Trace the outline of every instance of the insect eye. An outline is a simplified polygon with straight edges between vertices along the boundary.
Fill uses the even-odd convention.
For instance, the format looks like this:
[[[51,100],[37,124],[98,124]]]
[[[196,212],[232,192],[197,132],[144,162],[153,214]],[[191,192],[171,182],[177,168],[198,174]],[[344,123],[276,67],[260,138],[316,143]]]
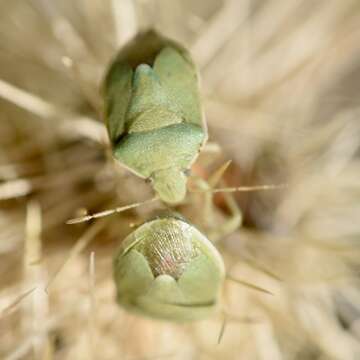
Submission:
[[[152,181],[150,177],[146,178],[145,179],[145,183],[149,184],[149,183],[153,182]]]

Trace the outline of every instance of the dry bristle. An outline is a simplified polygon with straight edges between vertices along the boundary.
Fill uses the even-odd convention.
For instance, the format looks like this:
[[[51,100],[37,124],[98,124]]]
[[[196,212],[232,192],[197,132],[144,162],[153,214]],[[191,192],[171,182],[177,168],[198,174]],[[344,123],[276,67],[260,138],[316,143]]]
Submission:
[[[0,11],[0,359],[80,359],[244,359],[249,360],[358,359],[360,352],[360,292],[358,274],[360,263],[360,171],[359,162],[360,6],[358,0],[255,0],[222,0],[174,1],[162,0],[24,1],[1,1]],[[109,147],[101,117],[103,106],[100,88],[106,68],[121,45],[149,26],[189,48],[200,70],[203,102],[211,142],[219,145],[220,151],[202,152],[192,171],[207,179],[228,160],[233,160],[221,178],[225,185],[214,185],[213,192],[229,191],[242,209],[243,227],[219,240],[227,271],[234,279],[266,289],[273,297],[226,280],[220,309],[226,309],[226,327],[223,312],[197,324],[179,325],[151,320],[127,313],[116,304],[112,272],[112,259],[120,241],[131,231],[130,224],[139,224],[148,219],[157,202],[77,226],[66,225],[66,221],[76,216],[81,218],[121,204],[136,204],[152,197],[151,186],[124,169],[119,170],[108,155]],[[205,231],[230,219],[222,196],[216,198],[210,212],[203,207],[205,194],[189,192],[186,201],[176,210]],[[261,320],[254,322],[232,321],[247,317]]]

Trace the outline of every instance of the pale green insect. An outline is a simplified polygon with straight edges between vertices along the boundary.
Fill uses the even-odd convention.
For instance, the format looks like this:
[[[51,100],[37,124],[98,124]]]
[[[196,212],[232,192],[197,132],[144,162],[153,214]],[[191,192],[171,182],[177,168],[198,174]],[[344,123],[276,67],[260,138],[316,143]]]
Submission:
[[[219,253],[209,240],[192,225],[179,216],[171,213],[146,222],[129,235],[122,243],[119,250],[114,259],[114,278],[116,283],[118,303],[127,309],[150,317],[180,322],[198,320],[207,317],[218,308],[220,292],[224,280],[225,274],[223,261]]]
[[[121,50],[107,72],[104,85],[105,115],[108,133],[112,146],[114,156],[121,164],[140,177],[151,180],[155,191],[164,202],[174,204],[182,200],[186,194],[187,173],[207,139],[207,133],[201,106],[197,70],[187,51],[176,43],[162,37],[153,31],[150,31],[139,35]]]

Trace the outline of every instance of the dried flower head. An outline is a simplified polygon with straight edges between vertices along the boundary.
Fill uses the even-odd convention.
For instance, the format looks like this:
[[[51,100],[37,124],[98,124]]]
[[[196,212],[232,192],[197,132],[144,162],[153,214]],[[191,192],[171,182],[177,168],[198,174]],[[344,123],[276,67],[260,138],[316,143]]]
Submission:
[[[357,0],[278,1],[202,0],[154,0],[30,1],[13,0],[0,2],[0,354],[4,359],[112,359],[116,358],[225,359],[358,359],[360,351],[359,307],[359,161],[360,7]],[[145,223],[157,202],[119,214],[78,225],[64,224],[68,219],[148,199],[152,192],[151,186],[123,169],[115,169],[102,119],[104,99],[100,94],[101,83],[111,60],[122,46],[137,33],[150,27],[184,45],[190,52],[201,73],[201,97],[209,129],[209,147],[199,157],[191,173],[206,178],[226,160],[233,160],[223,179],[226,186],[288,183],[287,189],[236,194],[235,199],[242,212],[243,226],[216,244],[224,260],[226,271],[234,278],[240,278],[269,290],[274,296],[267,296],[226,280],[222,305],[226,319],[220,315],[192,324],[181,325],[156,321],[126,312],[115,301],[116,288],[112,277],[112,260],[120,239],[124,239],[134,230],[128,225]],[[206,207],[207,195],[192,192],[178,210],[208,237],[214,227],[220,229],[229,216],[223,195],[216,195],[212,207]],[[161,271],[170,267],[175,278],[182,270],[167,262],[153,266]]]

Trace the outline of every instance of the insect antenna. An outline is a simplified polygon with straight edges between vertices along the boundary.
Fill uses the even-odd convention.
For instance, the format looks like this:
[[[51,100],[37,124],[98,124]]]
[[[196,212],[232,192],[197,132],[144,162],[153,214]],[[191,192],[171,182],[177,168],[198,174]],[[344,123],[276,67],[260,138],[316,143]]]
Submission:
[[[218,188],[214,187],[221,181],[221,179],[231,163],[231,159],[217,169],[209,178],[206,182],[202,179],[196,179],[200,185],[200,190],[190,190],[190,192],[195,193],[212,193],[210,194],[219,193],[247,192],[273,190],[287,188],[289,184],[276,184],[254,185],[250,186],[228,187],[224,187]]]
[[[226,193],[235,192],[250,192],[254,191],[271,190],[282,189],[288,187],[288,184],[270,184],[266,185],[261,185],[247,186],[233,187],[229,187],[210,189],[209,191],[213,193],[218,193],[222,192]]]
[[[288,187],[288,184],[269,184],[267,185],[258,185],[250,186],[230,187],[214,188],[213,190],[212,188],[197,190],[190,190],[190,192],[195,193],[222,193],[243,192],[247,192],[269,190],[274,190],[286,188]]]
[[[155,201],[159,199],[158,198],[157,196],[152,198],[151,199],[140,202],[134,203],[132,204],[105,210],[92,214],[87,215],[80,217],[74,218],[67,221],[66,224],[75,224],[85,222],[90,220],[93,219],[104,217],[111,215],[115,213],[119,213],[128,210],[138,207],[142,205],[150,203]]]

